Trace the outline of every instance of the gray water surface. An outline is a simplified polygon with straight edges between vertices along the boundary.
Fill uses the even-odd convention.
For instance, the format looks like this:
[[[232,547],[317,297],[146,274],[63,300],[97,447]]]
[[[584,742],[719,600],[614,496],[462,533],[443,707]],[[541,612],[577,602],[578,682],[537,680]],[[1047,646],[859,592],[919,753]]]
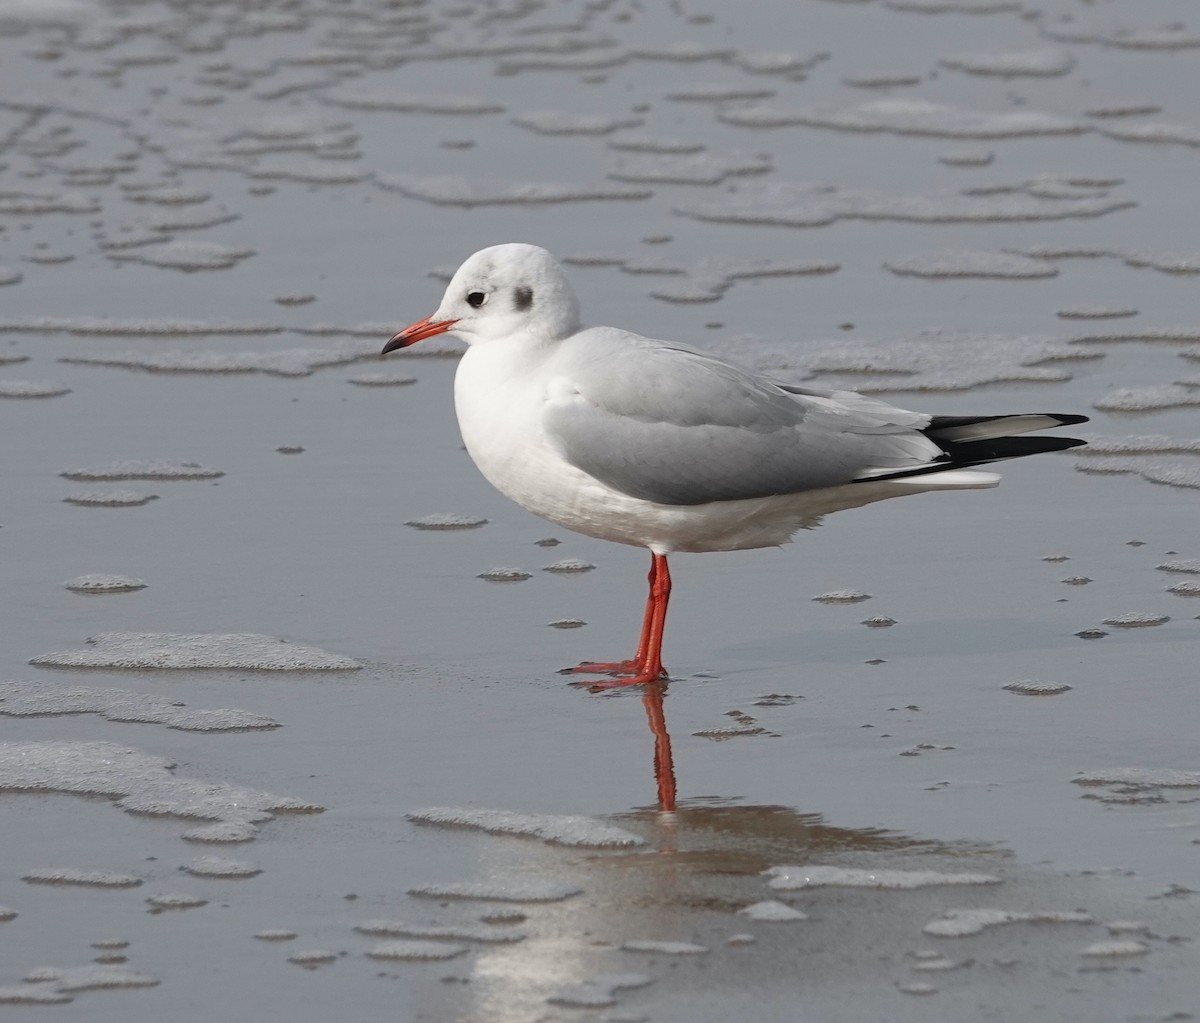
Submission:
[[[266,2],[258,4],[0,0],[0,620],[0,1004],[13,1020],[271,1019],[528,1020],[1157,1020],[1200,1013],[1194,902],[1200,881],[1195,671],[1200,575],[1157,567],[1200,558],[1200,376],[1197,23],[1191,3],[959,0],[734,4]],[[567,261],[587,319],[705,346],[790,380],[858,388],[931,413],[1088,413],[1091,448],[1007,464],[998,490],[912,497],[834,516],[786,549],[675,558],[663,716],[673,752],[679,812],[658,812],[652,694],[570,687],[558,667],[630,654],[644,596],[645,553],[565,533],[496,495],[462,451],[451,403],[456,342],[434,339],[382,362],[375,355],[392,332],[436,309],[446,276],[473,250],[508,240],[547,245]],[[929,886],[772,888],[770,867],[932,872]],[[773,899],[808,916],[776,923],[741,910]],[[476,528],[432,530],[405,525],[434,515],[487,521]],[[857,604],[812,600],[842,589],[871,595]],[[594,564],[590,572],[543,572],[566,558]],[[441,806],[451,827],[405,816]],[[481,580],[492,569],[520,569],[522,582]],[[642,844],[604,845],[614,826]]]

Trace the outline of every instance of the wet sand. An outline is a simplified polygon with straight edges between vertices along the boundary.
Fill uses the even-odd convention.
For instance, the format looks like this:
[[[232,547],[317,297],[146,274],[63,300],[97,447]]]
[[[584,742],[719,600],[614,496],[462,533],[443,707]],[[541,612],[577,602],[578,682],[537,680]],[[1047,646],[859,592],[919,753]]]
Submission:
[[[1200,31],[1188,5],[886,1],[655,11],[617,4],[197,6],[8,3],[0,10],[0,427],[5,475],[0,693],[0,1000],[7,1018],[210,1020],[215,1013],[308,1019],[385,1013],[402,1020],[1163,1019],[1200,1010],[1195,960],[1199,770],[1194,742],[1200,463],[1195,57]],[[555,673],[567,663],[629,654],[644,594],[645,553],[564,533],[497,496],[462,451],[453,412],[454,342],[377,360],[388,334],[435,309],[446,274],[474,249],[509,239],[542,243],[567,259],[587,318],[707,346],[790,379],[854,387],[933,413],[1086,412],[1091,448],[1007,464],[998,490],[912,497],[835,515],[785,549],[678,558],[665,653],[673,677],[660,691],[593,694]],[[430,516],[480,522],[472,528],[415,528]],[[842,590],[870,595],[859,602],[813,600]],[[659,812],[673,778],[678,812]],[[545,571],[571,558],[589,571]]]

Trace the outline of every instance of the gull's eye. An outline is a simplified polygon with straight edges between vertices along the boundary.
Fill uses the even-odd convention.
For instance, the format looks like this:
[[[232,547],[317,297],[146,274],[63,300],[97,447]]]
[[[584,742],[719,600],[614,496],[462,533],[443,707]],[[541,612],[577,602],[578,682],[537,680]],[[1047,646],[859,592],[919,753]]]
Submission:
[[[482,306],[486,300],[486,293],[479,291],[472,291],[467,294],[466,300],[469,305],[474,308],[478,308]]]

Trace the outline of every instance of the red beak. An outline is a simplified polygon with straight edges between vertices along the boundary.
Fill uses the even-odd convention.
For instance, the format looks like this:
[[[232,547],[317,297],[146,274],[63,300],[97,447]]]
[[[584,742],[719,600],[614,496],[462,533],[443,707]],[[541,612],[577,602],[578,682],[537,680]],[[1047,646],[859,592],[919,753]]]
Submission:
[[[438,321],[432,321],[430,317],[426,317],[403,329],[392,337],[382,350],[383,355],[398,349],[406,347],[426,338],[446,332],[457,323],[457,319]]]

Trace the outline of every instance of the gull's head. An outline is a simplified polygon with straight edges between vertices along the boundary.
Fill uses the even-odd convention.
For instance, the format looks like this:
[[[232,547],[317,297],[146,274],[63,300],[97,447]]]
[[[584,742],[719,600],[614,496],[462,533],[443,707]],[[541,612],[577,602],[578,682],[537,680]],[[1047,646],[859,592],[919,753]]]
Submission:
[[[515,337],[548,343],[568,336],[579,328],[578,304],[561,265],[548,250],[530,244],[510,243],[484,249],[470,256],[455,273],[436,312],[397,333],[382,350],[386,353],[440,333],[453,332],[472,345]]]

